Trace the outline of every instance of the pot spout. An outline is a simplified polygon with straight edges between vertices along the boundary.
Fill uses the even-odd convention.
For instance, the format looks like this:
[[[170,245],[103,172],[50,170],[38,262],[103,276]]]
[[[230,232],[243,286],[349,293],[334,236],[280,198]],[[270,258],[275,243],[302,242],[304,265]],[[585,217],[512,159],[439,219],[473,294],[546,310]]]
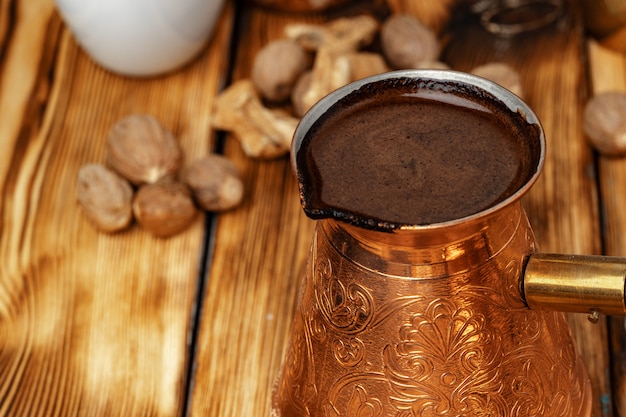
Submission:
[[[588,313],[590,322],[597,322],[600,314],[625,316],[626,312],[625,296],[626,272],[626,258],[598,256],[549,254],[534,254],[529,257],[522,279],[522,287],[523,295],[528,306],[533,309],[546,309],[567,312]]]

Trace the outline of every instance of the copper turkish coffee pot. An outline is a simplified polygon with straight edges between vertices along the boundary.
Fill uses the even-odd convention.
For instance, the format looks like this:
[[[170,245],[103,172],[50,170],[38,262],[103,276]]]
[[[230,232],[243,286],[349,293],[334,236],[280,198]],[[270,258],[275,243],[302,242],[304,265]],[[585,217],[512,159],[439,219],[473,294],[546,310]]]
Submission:
[[[293,138],[292,161],[299,183],[304,210],[318,219],[284,364],[272,397],[272,417],[456,416],[591,416],[591,394],[588,372],[578,354],[563,312],[588,313],[593,321],[600,314],[623,315],[626,259],[608,257],[541,254],[520,200],[540,175],[545,155],[545,137],[537,116],[521,99],[496,84],[470,74],[441,70],[411,70],[392,72],[361,80],[335,91],[315,105],[302,120]],[[436,91],[455,98],[462,90],[465,99],[488,100],[502,106],[511,117],[522,117],[532,128],[525,139],[535,165],[526,171],[524,183],[505,199],[468,216],[432,224],[381,223],[335,207],[316,211],[308,194],[318,172],[306,172],[298,153],[308,141],[315,139],[308,134],[327,113],[356,104],[371,91],[394,87],[399,84],[420,94]],[[340,163],[350,166],[349,156]]]

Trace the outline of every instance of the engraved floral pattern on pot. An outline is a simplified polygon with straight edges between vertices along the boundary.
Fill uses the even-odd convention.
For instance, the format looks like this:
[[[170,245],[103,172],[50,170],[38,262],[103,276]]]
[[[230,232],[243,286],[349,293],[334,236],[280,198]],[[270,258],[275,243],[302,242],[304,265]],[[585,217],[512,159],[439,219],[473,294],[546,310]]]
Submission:
[[[327,259],[323,259],[318,265],[314,272],[315,278],[315,295],[320,312],[330,325],[343,333],[357,333],[367,326],[371,320],[374,308],[374,302],[370,291],[352,280],[349,276],[334,272]],[[342,279],[337,278],[342,275]]]
[[[306,383],[309,363],[302,361],[301,358],[307,354],[306,340],[304,336],[300,336],[292,340],[291,348],[286,356],[279,388],[288,398],[289,402],[293,408],[298,410],[299,415],[304,417],[309,415],[306,404],[306,400],[308,396],[308,391],[315,390],[315,387]]]
[[[356,417],[383,417],[383,407],[379,399],[369,397],[367,391],[361,386],[356,386],[348,403],[348,415]]]
[[[357,365],[364,359],[365,353],[365,347],[362,341],[357,338],[351,338],[348,340],[338,340],[334,341],[333,352],[334,350],[335,359],[345,367],[352,367]]]
[[[490,332],[485,323],[485,318],[467,308],[459,308],[451,301],[443,299],[434,299],[422,313],[416,313],[400,330],[401,342],[387,347],[384,352],[386,375],[395,394],[394,401],[398,410],[404,410],[403,416],[460,416],[480,412],[484,415],[506,415],[506,404],[499,394],[503,388],[499,369],[493,363],[501,354],[492,347],[498,345],[495,335]]]
[[[538,351],[530,347],[525,347],[517,351],[512,351],[507,355],[506,365],[513,365],[517,371],[517,375],[512,375],[510,386],[513,395],[516,400],[511,406],[509,415],[513,417],[539,416],[546,415],[557,417],[562,417],[578,415],[576,408],[580,406],[583,397],[572,395],[577,392],[581,393],[585,390],[573,379],[568,375],[568,371],[563,372],[563,368],[554,363],[554,358],[544,352]],[[550,374],[555,380],[555,384],[544,384],[545,374]]]
[[[490,254],[485,264],[467,263],[472,267],[444,277],[383,275],[347,258],[341,250],[345,235],[334,244],[329,244],[330,233],[316,234],[316,245],[312,248],[305,286],[296,316],[286,368],[275,404],[282,417],[451,417],[495,416],[500,417],[529,417],[535,415],[570,417],[585,415],[589,407],[590,388],[563,315],[529,310],[517,300],[515,283],[522,265],[522,256],[528,250],[516,248],[525,237],[524,229],[518,227],[511,248],[498,246],[497,256]]]

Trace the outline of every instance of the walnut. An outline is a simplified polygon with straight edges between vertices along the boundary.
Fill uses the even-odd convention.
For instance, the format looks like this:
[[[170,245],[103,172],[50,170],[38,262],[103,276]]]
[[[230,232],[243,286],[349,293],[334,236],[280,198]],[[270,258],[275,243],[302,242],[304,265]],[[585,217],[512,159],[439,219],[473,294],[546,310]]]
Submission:
[[[289,98],[292,87],[298,78],[310,65],[310,58],[303,48],[296,41],[289,39],[280,39],[271,42],[263,47],[255,56],[251,72],[251,78],[255,86],[264,98],[273,102],[278,102],[283,101]]]
[[[474,68],[470,73],[490,80],[505,88],[522,98],[524,94],[520,74],[512,67],[506,63],[498,62],[491,62]]]
[[[584,131],[592,145],[601,153],[608,156],[617,156],[626,155],[626,93],[619,91],[611,91],[598,94],[593,97],[586,103],[583,114],[583,123]]]
[[[176,234],[186,229],[192,222],[196,215],[197,211],[191,192],[185,184],[171,179],[165,179],[155,183],[150,183],[140,186],[133,200],[132,207],[135,218],[140,226],[156,237],[168,237]]]
[[[111,233],[125,229],[132,223],[132,214],[131,205],[133,190],[127,181],[114,172],[99,164],[88,164],[83,166],[78,170],[76,192],[78,201],[86,217],[101,231]]]
[[[390,65],[396,69],[406,69],[413,68],[421,62],[428,61],[435,61],[439,57],[440,51],[440,44],[434,31],[422,23],[416,18],[407,14],[394,14],[385,20],[381,28],[380,34],[383,53]]]
[[[211,154],[195,161],[184,169],[181,174],[181,180],[190,187],[199,206],[208,211],[223,211],[236,207],[242,200],[244,187],[238,170],[234,163],[224,156],[216,154]]]
[[[107,139],[107,153],[106,164],[136,186],[145,183],[154,183],[166,177],[174,176],[182,164],[183,153],[178,143],[172,134],[161,126],[159,122],[153,117],[148,115],[131,115],[115,123],[109,132]]]

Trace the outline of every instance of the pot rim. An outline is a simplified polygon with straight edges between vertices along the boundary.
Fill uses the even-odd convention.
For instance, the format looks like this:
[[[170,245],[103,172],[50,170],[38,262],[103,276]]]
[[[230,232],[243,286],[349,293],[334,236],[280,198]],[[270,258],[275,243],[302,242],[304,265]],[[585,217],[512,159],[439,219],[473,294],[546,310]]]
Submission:
[[[515,94],[496,83],[485,78],[464,72],[446,69],[412,69],[392,71],[372,76],[353,82],[334,91],[319,100],[301,119],[294,133],[290,154],[290,160],[293,171],[298,179],[301,201],[304,206],[304,201],[301,175],[296,164],[296,156],[302,145],[304,138],[314,123],[342,99],[365,86],[384,81],[407,79],[418,81],[426,81],[464,84],[484,91],[494,97],[513,114],[517,113],[530,125],[536,126],[538,135],[537,139],[539,153],[534,171],[530,173],[527,181],[507,198],[487,208],[470,215],[446,221],[420,225],[391,222],[384,222],[384,225],[378,224],[365,225],[350,223],[357,226],[368,227],[381,231],[428,230],[453,226],[469,222],[479,221],[519,200],[534,184],[541,174],[545,162],[546,144],[544,130],[539,119],[530,106]],[[332,215],[320,216],[326,218],[334,218],[340,221],[346,220]]]

